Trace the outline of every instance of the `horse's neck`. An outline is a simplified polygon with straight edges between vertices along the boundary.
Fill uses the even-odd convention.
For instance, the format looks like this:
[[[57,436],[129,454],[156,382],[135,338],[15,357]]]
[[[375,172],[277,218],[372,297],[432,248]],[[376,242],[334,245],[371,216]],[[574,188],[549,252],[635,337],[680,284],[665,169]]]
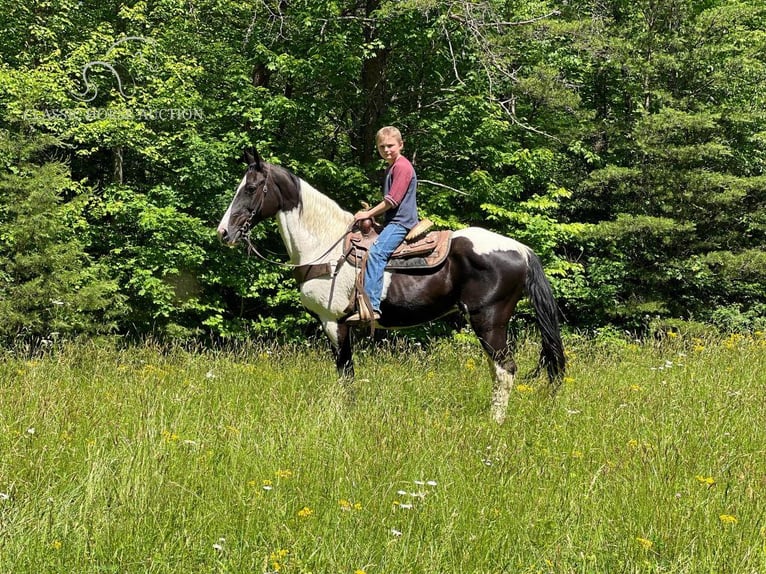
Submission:
[[[328,255],[338,255],[342,248],[342,242],[338,241],[347,229],[353,219],[350,213],[341,209],[336,202],[321,193],[301,179],[301,207],[285,212],[280,212],[277,218],[279,230],[293,264],[315,263],[314,259],[321,256],[337,242]]]

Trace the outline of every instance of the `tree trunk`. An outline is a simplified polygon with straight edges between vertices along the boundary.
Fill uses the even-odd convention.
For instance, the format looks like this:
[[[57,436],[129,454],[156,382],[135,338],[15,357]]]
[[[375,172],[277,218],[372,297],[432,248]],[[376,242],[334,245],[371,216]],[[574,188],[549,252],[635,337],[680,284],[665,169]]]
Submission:
[[[357,110],[354,129],[354,145],[359,163],[363,166],[369,165],[375,159],[375,134],[380,126],[378,125],[386,107],[386,86],[385,77],[389,50],[385,48],[379,48],[372,57],[363,60],[360,77],[360,84],[362,91],[360,108]],[[378,38],[375,23],[371,18],[372,13],[380,7],[380,0],[365,0],[364,5],[365,17],[363,21],[365,44],[369,45]]]

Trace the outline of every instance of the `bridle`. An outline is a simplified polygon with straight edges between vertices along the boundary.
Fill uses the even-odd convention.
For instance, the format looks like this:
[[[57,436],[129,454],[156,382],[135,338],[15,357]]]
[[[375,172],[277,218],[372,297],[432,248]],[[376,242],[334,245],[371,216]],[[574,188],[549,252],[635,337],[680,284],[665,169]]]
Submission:
[[[268,169],[261,192],[258,197],[258,202],[251,212],[250,215],[238,232],[239,238],[244,238],[247,242],[249,246],[253,246],[249,240],[249,235],[255,219],[260,214],[268,192],[268,186],[271,175],[271,169]]]

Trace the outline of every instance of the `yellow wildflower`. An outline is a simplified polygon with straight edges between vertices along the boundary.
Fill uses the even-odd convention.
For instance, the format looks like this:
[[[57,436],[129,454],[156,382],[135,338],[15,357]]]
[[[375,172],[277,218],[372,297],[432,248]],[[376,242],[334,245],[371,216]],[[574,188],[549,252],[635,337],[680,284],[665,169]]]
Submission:
[[[166,430],[163,430],[162,433],[163,440],[168,443],[174,442],[178,441],[180,437],[177,433]]]
[[[280,469],[275,472],[275,477],[285,479],[290,478],[293,476],[293,472],[291,470],[287,469]]]
[[[57,540],[54,540],[51,544],[51,548],[52,548],[57,551],[61,549],[62,548],[62,544],[61,541]]]
[[[710,476],[706,477],[702,475],[696,475],[696,480],[703,484],[707,485],[709,487],[713,486],[716,482],[714,478]]]
[[[651,549],[653,545],[652,541],[645,538],[640,537],[636,537],[636,540],[644,550],[648,550],[647,551]]]
[[[524,384],[520,384],[516,386],[516,391],[522,393],[529,393],[534,391],[533,387]]]
[[[270,554],[269,559],[271,563],[271,567],[274,572],[279,572],[282,568],[283,562],[289,553],[289,551],[285,549],[281,549],[277,551]]]
[[[719,519],[722,523],[727,524],[737,524],[738,521],[736,517],[732,515],[726,514],[720,514]]]
[[[361,503],[357,502],[355,503],[346,499],[340,499],[339,502],[342,511],[347,512],[354,511],[352,510],[357,510],[357,511],[362,509]]]
[[[297,512],[298,517],[306,519],[313,515],[314,511],[310,508],[306,506]]]

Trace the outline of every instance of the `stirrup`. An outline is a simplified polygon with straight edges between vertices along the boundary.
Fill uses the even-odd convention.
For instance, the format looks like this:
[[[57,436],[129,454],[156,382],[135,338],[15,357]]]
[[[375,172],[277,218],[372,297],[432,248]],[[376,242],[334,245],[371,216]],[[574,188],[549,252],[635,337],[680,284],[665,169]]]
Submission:
[[[349,324],[357,324],[361,323],[374,322],[379,320],[381,315],[378,311],[373,311],[371,315],[367,315],[363,313],[356,312],[349,316],[344,320],[344,323]]]

